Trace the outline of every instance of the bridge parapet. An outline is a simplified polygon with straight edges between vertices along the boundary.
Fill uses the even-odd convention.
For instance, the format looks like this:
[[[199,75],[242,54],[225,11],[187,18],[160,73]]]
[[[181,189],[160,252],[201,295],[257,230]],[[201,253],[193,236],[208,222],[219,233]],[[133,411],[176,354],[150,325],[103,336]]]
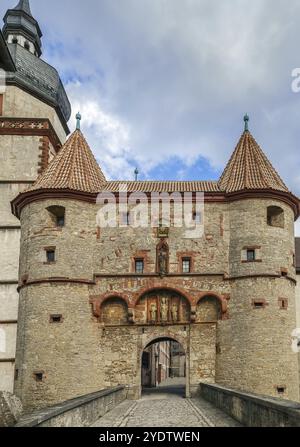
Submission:
[[[84,427],[92,425],[95,421],[103,416],[112,409],[127,398],[127,389],[123,386],[119,386],[112,388],[106,389],[95,393],[80,397],[67,401],[52,407],[37,411],[31,414],[23,416],[15,427]]]
[[[200,386],[200,395],[206,400],[214,405],[239,422],[244,426],[253,427],[300,427],[300,403],[281,399],[244,392],[224,387],[217,384],[210,384],[202,383]]]

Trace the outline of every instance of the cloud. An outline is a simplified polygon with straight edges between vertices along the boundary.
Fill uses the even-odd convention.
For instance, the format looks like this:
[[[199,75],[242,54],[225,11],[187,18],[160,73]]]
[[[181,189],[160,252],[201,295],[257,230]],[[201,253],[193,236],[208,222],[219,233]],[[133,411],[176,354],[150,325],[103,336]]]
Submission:
[[[109,178],[133,178],[134,167],[138,166],[142,177],[185,179],[217,178],[235,147],[243,128],[243,114],[249,112],[251,131],[290,189],[300,196],[299,155],[300,94],[292,93],[292,70],[300,65],[299,46],[300,4],[298,0],[229,0],[89,0],[80,4],[70,0],[52,0],[51,7],[44,1],[31,0],[32,9],[44,32],[44,57],[61,72],[73,105],[73,116],[80,107],[83,117],[83,128],[92,148]],[[3,13],[13,0],[2,0]],[[70,124],[74,127],[74,116]]]

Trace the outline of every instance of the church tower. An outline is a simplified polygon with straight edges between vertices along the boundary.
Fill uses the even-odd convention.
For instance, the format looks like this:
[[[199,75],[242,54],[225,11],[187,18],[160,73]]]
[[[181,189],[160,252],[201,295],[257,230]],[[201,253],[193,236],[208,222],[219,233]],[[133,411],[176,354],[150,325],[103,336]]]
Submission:
[[[0,30],[0,64],[1,74],[5,73],[5,83],[0,83],[0,244],[2,251],[0,262],[0,390],[13,391],[16,336],[18,317],[18,279],[20,228],[19,222],[11,213],[11,200],[22,191],[30,187],[45,169],[64,143],[69,132],[67,123],[71,112],[70,104],[56,69],[41,59],[42,51],[42,34],[39,24],[32,14],[29,0],[20,0],[17,6],[7,11],[4,17],[4,24],[2,32]]]

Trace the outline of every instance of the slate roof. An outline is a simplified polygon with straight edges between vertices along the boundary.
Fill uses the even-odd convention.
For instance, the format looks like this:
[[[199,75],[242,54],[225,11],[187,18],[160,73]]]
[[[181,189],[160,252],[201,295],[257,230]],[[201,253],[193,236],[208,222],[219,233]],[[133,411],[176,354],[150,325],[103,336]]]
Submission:
[[[55,189],[53,190],[66,189],[76,191],[92,193],[98,193],[102,188],[106,180],[83,135],[80,130],[76,130],[67,141],[45,171],[41,174],[35,183],[28,191],[32,191],[44,189]]]
[[[7,84],[12,84],[16,83],[22,87],[36,95],[54,107],[59,109],[62,117],[65,122],[65,126],[71,115],[71,106],[63,85],[56,69],[21,46],[17,44],[8,44],[9,50],[16,67],[16,72],[8,74]]]
[[[2,33],[0,29],[0,68],[4,69],[6,71],[13,71],[15,70],[15,66],[10,53],[7,47],[3,34]]]
[[[219,182],[219,188],[227,193],[248,190],[271,189],[281,191],[288,192],[288,189],[276,171],[271,164],[254,138],[249,131],[245,131],[242,135],[235,150],[222,175]]]
[[[31,16],[32,16],[31,10],[30,7],[29,0],[20,0],[18,4],[15,8],[12,9],[16,10],[20,10],[23,11],[27,14]]]

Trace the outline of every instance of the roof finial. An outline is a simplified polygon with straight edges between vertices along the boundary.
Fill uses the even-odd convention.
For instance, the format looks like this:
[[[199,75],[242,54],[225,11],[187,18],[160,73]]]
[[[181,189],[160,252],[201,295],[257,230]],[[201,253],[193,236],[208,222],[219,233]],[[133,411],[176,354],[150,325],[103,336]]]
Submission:
[[[138,179],[139,171],[137,167],[134,172],[135,176],[135,181],[139,180]]]
[[[247,113],[244,117],[245,127],[244,131],[245,129],[245,131],[249,131],[249,126],[248,126],[250,118],[249,117]]]
[[[76,130],[81,130],[81,121],[82,117],[79,111],[76,115],[76,119],[77,121],[76,126]]]

